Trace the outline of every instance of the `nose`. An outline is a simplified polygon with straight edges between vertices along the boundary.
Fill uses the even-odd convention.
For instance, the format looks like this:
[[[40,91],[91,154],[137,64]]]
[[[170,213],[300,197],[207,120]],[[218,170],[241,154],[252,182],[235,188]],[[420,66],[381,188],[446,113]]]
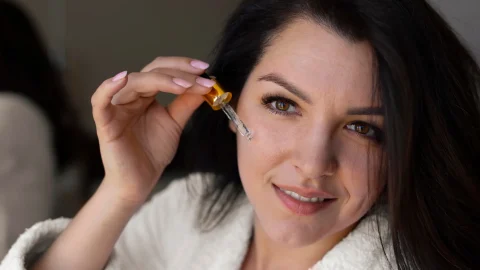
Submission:
[[[338,161],[335,154],[334,145],[329,135],[324,131],[312,129],[310,132],[304,133],[306,134],[297,140],[295,151],[295,165],[304,177],[310,179],[320,179],[326,176],[332,176],[338,170]]]

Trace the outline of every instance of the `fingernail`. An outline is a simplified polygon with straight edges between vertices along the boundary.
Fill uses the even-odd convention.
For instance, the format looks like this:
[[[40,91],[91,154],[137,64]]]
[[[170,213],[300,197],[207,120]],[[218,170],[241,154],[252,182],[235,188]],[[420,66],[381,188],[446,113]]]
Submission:
[[[112,78],[112,81],[115,82],[120,80],[126,77],[127,73],[127,71],[124,71],[116,75]]]
[[[200,69],[207,69],[209,66],[209,64],[199,60],[192,60],[190,64],[194,67]]]
[[[176,84],[185,88],[188,88],[192,86],[192,83],[189,82],[180,78],[173,78],[173,82]]]
[[[201,85],[209,88],[213,86],[214,84],[215,86],[215,82],[211,80],[205,78],[199,77],[197,77],[196,82]]]

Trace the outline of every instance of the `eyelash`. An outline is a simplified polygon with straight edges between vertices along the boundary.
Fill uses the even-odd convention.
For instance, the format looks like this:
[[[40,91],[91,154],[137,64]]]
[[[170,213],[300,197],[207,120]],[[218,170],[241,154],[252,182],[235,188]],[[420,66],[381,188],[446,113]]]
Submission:
[[[383,131],[375,125],[372,125],[362,121],[356,121],[350,123],[346,125],[346,129],[353,132],[357,135],[363,138],[374,141],[375,143],[380,144],[383,142]],[[295,102],[290,99],[280,95],[275,94],[275,95],[268,94],[262,97],[262,103],[265,108],[274,114],[286,116],[294,116],[301,115],[301,113],[297,111],[292,113],[293,112],[288,112],[279,110],[274,107],[273,102],[282,102],[294,107],[295,109],[299,106]],[[374,136],[368,136],[360,133],[354,130],[348,128],[348,126],[353,126],[357,126],[362,125],[372,129],[374,132]]]
[[[350,131],[354,132],[357,135],[362,137],[373,141],[378,144],[384,143],[383,142],[383,140],[384,136],[383,131],[379,128],[375,126],[362,121],[354,121],[356,122],[352,122],[346,125],[346,128]],[[354,130],[348,128],[348,126],[352,126],[350,125],[358,126],[362,125],[367,127],[373,130],[374,131],[374,135],[372,136],[368,136]]]
[[[266,95],[262,97],[262,104],[271,112],[275,114],[283,115],[287,116],[295,114],[300,116],[300,113],[298,112],[293,113],[279,110],[275,108],[272,104],[274,102],[282,102],[288,104],[293,107],[296,108],[298,107],[297,103],[296,103],[290,99],[280,95]]]

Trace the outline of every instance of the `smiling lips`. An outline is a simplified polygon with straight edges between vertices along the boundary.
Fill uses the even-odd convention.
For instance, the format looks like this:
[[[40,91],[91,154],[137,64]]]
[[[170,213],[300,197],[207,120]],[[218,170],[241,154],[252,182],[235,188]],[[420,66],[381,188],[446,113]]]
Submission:
[[[295,187],[285,186],[279,186],[273,185],[277,195],[286,207],[296,214],[301,215],[312,215],[325,208],[332,204],[336,199],[334,196],[322,191],[314,190],[303,189]]]

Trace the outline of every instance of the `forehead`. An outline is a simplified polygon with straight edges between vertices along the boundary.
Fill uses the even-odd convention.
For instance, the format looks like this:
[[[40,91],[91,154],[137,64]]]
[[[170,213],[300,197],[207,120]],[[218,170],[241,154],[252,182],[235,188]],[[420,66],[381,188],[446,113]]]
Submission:
[[[279,74],[298,87],[309,94],[315,99],[317,95],[333,95],[337,98],[342,98],[365,106],[365,102],[371,102],[373,83],[373,56],[371,47],[367,41],[353,42],[348,40],[335,33],[328,28],[317,23],[305,20],[297,20],[289,24],[287,28],[275,36],[265,51],[264,55],[256,69],[256,73],[265,73],[274,72]]]

